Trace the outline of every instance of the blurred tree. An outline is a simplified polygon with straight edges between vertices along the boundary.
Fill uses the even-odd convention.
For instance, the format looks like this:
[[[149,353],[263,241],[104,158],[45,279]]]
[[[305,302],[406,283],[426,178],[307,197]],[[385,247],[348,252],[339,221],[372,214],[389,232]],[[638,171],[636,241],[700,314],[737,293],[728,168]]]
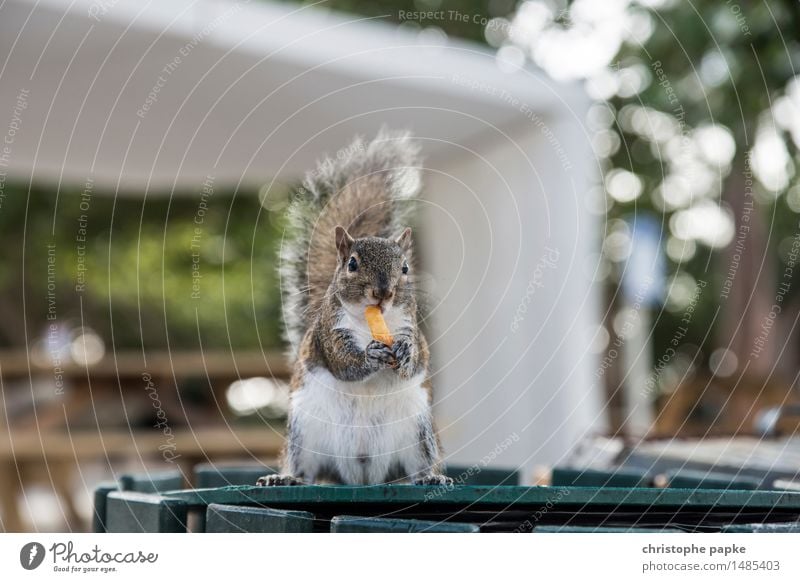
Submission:
[[[5,249],[0,259],[0,342],[7,347],[33,343],[48,325],[48,285],[54,293],[53,307],[59,323],[75,330],[88,326],[116,348],[158,348],[168,345],[176,349],[209,348],[280,346],[279,322],[280,304],[275,263],[282,217],[261,209],[257,193],[216,192],[201,205],[202,193],[182,193],[172,196],[152,194],[145,199],[92,191],[87,199],[79,187],[62,190],[57,200],[51,188],[44,186],[30,188],[8,186],[0,219],[0,234]],[[53,271],[48,272],[48,257],[53,256]]]
[[[663,311],[655,318],[656,356],[668,354],[676,337],[684,351],[666,363],[683,374],[707,360],[709,369],[720,378],[745,373],[768,378],[789,338],[774,329],[795,325],[800,310],[793,273],[800,239],[800,189],[792,185],[800,140],[800,83],[796,74],[800,59],[800,5],[796,2],[750,2],[699,0],[616,0],[612,2],[528,0],[517,6],[500,49],[519,61],[530,59],[555,79],[584,81],[588,93],[598,101],[588,120],[604,170],[604,186],[594,194],[593,206],[608,217],[604,243],[613,301],[630,252],[630,221],[621,219],[648,213],[662,218],[663,246],[672,266]],[[797,351],[790,349],[785,357],[791,383],[798,364]]]

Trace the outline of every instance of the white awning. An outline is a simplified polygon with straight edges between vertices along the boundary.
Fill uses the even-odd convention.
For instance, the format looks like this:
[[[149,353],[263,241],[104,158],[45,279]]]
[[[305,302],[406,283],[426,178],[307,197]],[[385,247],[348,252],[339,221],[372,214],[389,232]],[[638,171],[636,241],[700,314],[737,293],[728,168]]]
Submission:
[[[108,186],[135,193],[144,189],[196,188],[211,174],[217,184],[259,184],[268,178],[293,179],[309,168],[322,152],[334,152],[358,133],[373,135],[381,125],[411,129],[428,140],[424,150],[431,157],[442,151],[441,141],[468,144],[496,126],[507,130],[519,125],[522,104],[541,115],[568,114],[573,100],[582,102],[581,92],[554,85],[531,69],[508,74],[498,68],[493,51],[460,41],[432,42],[430,37],[373,19],[331,13],[316,8],[258,2],[176,0],[144,3],[134,0],[6,0],[0,11],[0,130],[10,118],[22,90],[26,104],[5,167],[10,179],[82,184],[91,176],[97,187]]]

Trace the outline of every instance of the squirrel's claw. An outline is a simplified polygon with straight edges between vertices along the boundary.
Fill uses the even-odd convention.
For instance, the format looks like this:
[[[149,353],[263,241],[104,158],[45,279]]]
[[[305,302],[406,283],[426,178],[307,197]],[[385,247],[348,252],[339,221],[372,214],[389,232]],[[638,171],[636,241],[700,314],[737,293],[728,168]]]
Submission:
[[[271,474],[259,478],[256,483],[257,486],[282,486],[303,485],[304,483],[302,480],[291,475]]]
[[[413,375],[414,361],[414,346],[410,338],[397,338],[394,344],[394,354],[397,364],[396,366],[400,375],[405,378],[409,378]]]
[[[367,346],[365,352],[367,361],[382,365],[391,366],[395,363],[395,356],[391,349],[383,343],[373,339]]]
[[[453,479],[441,474],[433,474],[433,473],[415,477],[412,481],[412,485],[425,485],[448,486],[453,485]]]

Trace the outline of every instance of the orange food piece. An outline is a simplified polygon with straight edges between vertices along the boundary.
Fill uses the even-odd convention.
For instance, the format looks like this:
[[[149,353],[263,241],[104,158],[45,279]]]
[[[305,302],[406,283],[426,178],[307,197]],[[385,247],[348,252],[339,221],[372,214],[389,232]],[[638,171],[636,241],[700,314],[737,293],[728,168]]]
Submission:
[[[393,338],[382,314],[381,308],[374,305],[366,306],[365,313],[365,317],[373,337],[377,341],[379,341],[390,347],[393,345]]]

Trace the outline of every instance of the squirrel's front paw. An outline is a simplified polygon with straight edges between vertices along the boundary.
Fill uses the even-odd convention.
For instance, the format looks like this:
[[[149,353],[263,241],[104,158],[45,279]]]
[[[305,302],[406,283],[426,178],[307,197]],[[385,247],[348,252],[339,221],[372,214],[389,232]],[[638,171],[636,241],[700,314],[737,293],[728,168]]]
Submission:
[[[367,362],[378,368],[387,366],[391,366],[395,364],[395,356],[391,349],[383,343],[373,339],[367,346],[365,351]]]
[[[449,486],[453,485],[453,479],[441,474],[429,474],[416,477],[412,480],[412,485],[426,485]]]
[[[402,378],[409,378],[413,375],[414,369],[415,347],[411,338],[405,337],[400,337],[395,339],[393,347],[394,355],[396,359],[398,372]]]
[[[256,483],[257,486],[280,486],[303,485],[303,481],[291,475],[271,474],[259,478]]]

